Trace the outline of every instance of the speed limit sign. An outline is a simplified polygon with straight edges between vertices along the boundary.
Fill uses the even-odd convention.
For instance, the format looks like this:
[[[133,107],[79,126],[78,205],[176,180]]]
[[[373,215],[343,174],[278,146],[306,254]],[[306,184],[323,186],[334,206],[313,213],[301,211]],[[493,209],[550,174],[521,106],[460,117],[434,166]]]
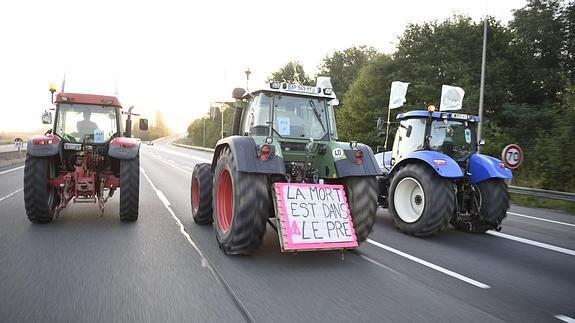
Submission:
[[[502,152],[502,159],[507,167],[510,169],[516,169],[522,164],[524,157],[522,149],[516,144],[510,144],[505,147]]]

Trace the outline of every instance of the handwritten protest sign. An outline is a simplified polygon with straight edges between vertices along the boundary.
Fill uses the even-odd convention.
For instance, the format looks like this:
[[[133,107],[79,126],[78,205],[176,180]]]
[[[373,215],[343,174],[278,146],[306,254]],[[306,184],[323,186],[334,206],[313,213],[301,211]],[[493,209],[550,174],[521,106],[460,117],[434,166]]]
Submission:
[[[342,185],[286,183],[274,183],[277,201],[278,215],[278,226],[280,230],[280,241],[284,251],[352,248],[358,246],[344,189]]]

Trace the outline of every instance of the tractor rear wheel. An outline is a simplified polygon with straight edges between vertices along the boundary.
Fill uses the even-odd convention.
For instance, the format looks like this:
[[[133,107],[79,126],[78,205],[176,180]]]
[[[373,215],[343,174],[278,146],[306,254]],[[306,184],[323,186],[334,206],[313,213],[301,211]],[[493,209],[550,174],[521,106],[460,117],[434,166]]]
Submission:
[[[57,189],[49,184],[50,180],[56,177],[55,166],[53,160],[49,157],[32,157],[28,155],[25,160],[24,179],[24,184],[23,188],[25,209],[30,222],[37,223],[47,223],[52,221],[59,199]]]
[[[450,183],[445,179],[439,176],[427,166],[416,164],[410,164],[400,169],[397,174],[393,177],[391,184],[389,198],[389,209],[394,223],[399,230],[407,234],[422,237],[432,236],[447,227],[455,209],[455,202],[454,191]]]
[[[192,216],[195,223],[202,225],[212,224],[213,222],[212,211],[213,213],[212,203],[213,176],[210,169],[212,164],[204,163],[195,165],[192,175],[191,186],[191,202]]]
[[[474,233],[483,233],[491,229],[498,228],[505,217],[510,205],[509,202],[509,196],[507,186],[503,179],[492,179],[479,183],[475,187],[475,198],[479,216],[469,221],[465,221],[455,218],[452,219],[451,223],[456,229],[467,232]]]
[[[373,228],[378,205],[377,201],[378,197],[378,185],[376,177],[348,177],[343,179],[343,182],[346,193],[347,200],[349,204],[350,211],[358,244],[366,240]]]
[[[266,224],[269,214],[271,200],[269,198],[269,182],[267,176],[263,174],[242,173],[237,171],[233,154],[229,148],[224,148],[219,156],[214,175],[215,177],[213,188],[213,217],[215,224],[216,237],[220,247],[226,254],[237,254],[248,255],[254,253],[261,243],[266,229]]]
[[[139,156],[136,156],[136,158],[127,160],[122,159],[120,162],[120,220],[123,222],[132,222],[137,221],[139,210],[139,180],[140,176],[139,161]]]

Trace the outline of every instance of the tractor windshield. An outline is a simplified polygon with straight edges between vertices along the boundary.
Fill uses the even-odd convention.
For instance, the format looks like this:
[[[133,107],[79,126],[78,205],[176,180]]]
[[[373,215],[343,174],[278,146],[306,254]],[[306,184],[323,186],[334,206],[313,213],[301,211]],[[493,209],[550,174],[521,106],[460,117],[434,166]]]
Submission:
[[[329,129],[326,100],[322,98],[315,98],[278,94],[274,96],[273,127],[274,133],[282,137],[307,139],[312,138],[316,140],[326,140],[329,133]]]
[[[441,152],[451,157],[458,162],[466,159],[471,155],[476,152],[476,146],[475,129],[473,125],[465,121],[446,121],[434,120],[431,125],[430,133],[431,137],[429,144],[430,149],[436,151]]]
[[[59,104],[56,117],[56,133],[66,141],[81,142],[85,141],[92,143],[105,143],[115,134],[119,131],[118,122],[117,108],[92,105],[78,104]]]

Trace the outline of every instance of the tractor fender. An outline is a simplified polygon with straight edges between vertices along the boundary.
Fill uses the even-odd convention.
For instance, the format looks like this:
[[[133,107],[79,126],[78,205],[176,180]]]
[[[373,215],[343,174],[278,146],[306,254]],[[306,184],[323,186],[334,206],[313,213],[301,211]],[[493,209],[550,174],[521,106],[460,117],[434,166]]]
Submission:
[[[140,144],[141,143],[139,139],[126,137],[116,137],[110,141],[108,152],[108,155],[115,158],[127,160],[136,158],[138,155]]]
[[[395,170],[398,169],[403,165],[414,162],[421,161],[427,164],[440,176],[446,178],[461,178],[465,175],[458,164],[450,157],[442,153],[433,151],[424,150],[422,151],[415,151],[410,153],[392,168]]]
[[[257,153],[257,146],[254,139],[250,137],[240,136],[231,136],[219,140],[216,146],[214,153],[211,167],[211,171],[214,172],[216,167],[219,156],[223,148],[229,147],[234,157],[236,165],[236,170],[239,172],[255,173],[270,174],[279,174],[284,175],[286,174],[284,162],[282,158],[274,154],[272,157],[265,161],[259,160]]]
[[[375,156],[378,166],[384,174],[388,174],[390,171],[392,167],[391,163],[392,153],[391,151],[386,151],[388,152],[383,152],[375,154]]]
[[[60,150],[61,139],[57,136],[50,134],[46,134],[44,135],[36,135],[31,138],[28,142],[27,147],[27,155],[34,157],[45,157],[58,155]]]
[[[335,166],[338,177],[363,176],[373,176],[382,175],[382,171],[378,168],[378,163],[372,150],[369,146],[362,144],[358,144],[357,148],[363,152],[363,162],[361,165],[356,162],[356,158],[354,155],[354,150],[350,149],[343,150],[346,158],[335,161]]]
[[[471,183],[474,184],[493,178],[510,179],[512,178],[511,170],[505,167],[502,161],[493,157],[481,154],[473,154],[470,159],[469,166],[471,174]]]

